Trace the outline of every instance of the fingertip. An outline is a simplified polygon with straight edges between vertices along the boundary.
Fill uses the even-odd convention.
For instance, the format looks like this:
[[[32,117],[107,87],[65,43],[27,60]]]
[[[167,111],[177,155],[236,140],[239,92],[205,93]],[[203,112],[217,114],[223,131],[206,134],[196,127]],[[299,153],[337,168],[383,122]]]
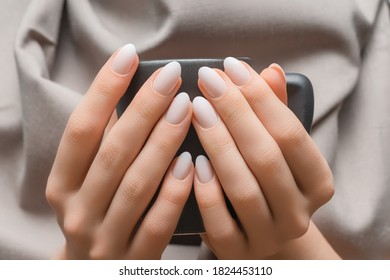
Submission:
[[[235,85],[239,86],[243,86],[249,82],[251,78],[251,74],[242,62],[235,58],[231,57],[226,57],[228,58],[225,58],[223,63],[225,72]]]
[[[159,70],[158,74],[155,77],[153,82],[152,83],[152,87],[154,91],[158,93],[166,96],[170,95],[173,91],[176,91],[177,86],[179,82],[180,79],[181,82],[181,73],[182,69],[180,63],[176,61],[171,61]]]
[[[173,99],[165,115],[165,118],[168,123],[175,125],[177,125],[181,123],[185,120],[189,110],[191,106],[191,102],[189,97],[187,93],[183,92],[181,92]]]
[[[288,104],[288,98],[287,93],[286,80],[285,75],[283,70],[279,65],[275,64],[270,64],[273,65],[269,67],[264,69],[260,74],[260,75],[265,81],[269,86],[278,98],[286,105]]]
[[[218,71],[222,71],[218,69],[213,69],[209,67],[205,66],[204,66],[199,69],[198,74],[198,81],[209,96],[216,98],[223,96],[227,91],[228,87],[225,81],[221,76]]]
[[[193,109],[193,114],[196,120],[200,125],[203,128],[207,129],[216,126],[219,120],[219,117],[216,111],[210,102],[206,99],[202,97],[198,96],[196,97],[195,97],[192,103]]]
[[[137,58],[137,54],[135,46],[132,44],[128,44],[124,46],[115,54],[115,56],[111,63],[111,70],[115,73],[121,75],[125,75],[129,73],[135,63]]]
[[[272,63],[268,68],[271,68],[276,70],[282,78],[284,82],[286,82],[286,78],[285,73],[283,69],[280,65],[276,63]]]
[[[195,164],[195,173],[196,177],[201,184],[206,184],[210,182],[214,177],[214,172],[212,168],[211,164],[207,158],[203,155],[199,155],[196,159]]]
[[[189,175],[193,166],[192,157],[190,153],[186,151],[179,155],[179,156],[176,160],[172,169],[172,176],[176,179],[182,181],[186,179]]]

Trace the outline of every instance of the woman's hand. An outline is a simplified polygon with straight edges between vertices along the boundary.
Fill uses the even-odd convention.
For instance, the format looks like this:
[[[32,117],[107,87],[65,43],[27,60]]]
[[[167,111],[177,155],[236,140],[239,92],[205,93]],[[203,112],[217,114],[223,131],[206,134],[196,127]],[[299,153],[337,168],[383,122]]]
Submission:
[[[173,99],[181,83],[181,67],[177,62],[173,62],[158,70],[147,80],[120,119],[116,119],[115,108],[117,103],[126,90],[136,70],[139,61],[133,45],[127,45],[112,56],[99,73],[86,94],[71,116],[64,132],[48,182],[46,193],[49,202],[55,210],[62,230],[66,239],[66,243],[59,257],[74,259],[156,259],[160,257],[171,238],[184,205],[191,190],[194,169],[189,153],[184,153],[170,165],[191,124],[192,108],[188,95],[183,92]],[[155,202],[145,216],[145,212],[161,181],[163,181],[161,189]]]
[[[280,67],[273,65],[265,70],[259,75],[248,65],[233,58],[227,58],[225,62],[225,72],[204,67],[199,70],[199,87],[207,99],[198,96],[193,103],[194,116],[193,124],[211,163],[205,157],[199,156],[196,161],[195,192],[206,231],[204,239],[216,256],[222,259],[258,259],[273,255],[278,252],[287,241],[301,237],[308,230],[312,213],[331,198],[334,191],[332,174],[325,160],[296,116],[285,106],[286,98],[286,88],[284,74]],[[237,215],[237,220],[232,218],[225,203],[224,192],[230,201]]]

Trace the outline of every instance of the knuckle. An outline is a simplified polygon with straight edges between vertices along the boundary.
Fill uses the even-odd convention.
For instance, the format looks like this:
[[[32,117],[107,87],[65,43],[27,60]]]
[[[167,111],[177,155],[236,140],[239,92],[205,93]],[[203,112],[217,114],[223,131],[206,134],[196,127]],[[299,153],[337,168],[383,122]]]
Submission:
[[[291,238],[294,239],[298,238],[302,236],[308,231],[309,225],[309,219],[306,219],[302,218],[295,221],[293,228],[292,226]]]
[[[152,122],[154,123],[159,117],[157,114],[157,110],[155,110],[148,104],[144,102],[135,102],[133,106],[134,109],[139,120],[146,122]]]
[[[125,204],[132,204],[137,202],[146,198],[147,192],[147,184],[143,178],[133,175],[130,176],[130,177],[123,186],[118,189],[119,194]]]
[[[303,216],[296,217],[294,221],[293,225],[291,228],[291,234],[290,238],[293,239],[294,239],[298,238],[302,236],[308,231],[310,219],[306,216],[308,215],[301,215]]]
[[[75,114],[73,114],[69,120],[67,126],[65,130],[65,136],[72,142],[76,144],[80,143],[93,137],[97,135],[97,130],[92,123],[90,123],[83,118]]]
[[[323,176],[319,179],[319,183],[320,182],[316,188],[315,187],[312,195],[311,193],[311,200],[315,207],[316,208],[318,208],[326,203],[333,197],[335,190],[334,183],[334,179],[332,173],[328,167],[328,171],[325,171]]]
[[[288,220],[284,220],[280,225],[281,238],[284,240],[289,240],[298,238],[302,236],[308,231],[310,220],[307,214],[297,213],[295,214],[290,216]]]
[[[66,237],[71,240],[75,242],[84,242],[90,238],[90,228],[88,225],[88,220],[86,217],[86,215],[77,211],[65,217],[63,225],[63,231]]]
[[[150,138],[149,141],[154,150],[160,154],[172,154],[174,151],[174,147],[173,142],[169,142],[163,139],[157,139],[157,137],[152,137],[154,138]]]
[[[176,208],[179,207],[181,207],[185,201],[187,197],[185,192],[181,191],[175,191],[171,190],[169,191],[165,191],[165,192],[161,194],[163,199],[168,203]]]
[[[318,202],[322,205],[328,202],[333,196],[335,192],[334,183],[333,185],[333,180],[331,180],[331,183],[326,184],[322,187],[321,188],[321,194],[322,200],[321,200]]]
[[[252,92],[256,94],[247,94],[248,102],[251,106],[252,108],[261,107],[264,102],[266,101],[267,95],[264,91],[259,91],[259,86],[257,85],[252,85],[251,90],[248,90],[248,92]]]
[[[64,201],[63,195],[60,195],[55,189],[51,188],[46,188],[45,193],[46,199],[48,203],[57,213],[57,214],[61,213],[61,211],[63,207],[63,199]]]
[[[103,98],[107,98],[112,99],[113,95],[119,92],[119,93],[121,92],[117,90],[123,85],[123,81],[121,81],[121,79],[114,75],[110,75],[109,79],[99,79],[95,80],[94,87],[94,92],[99,96]]]
[[[234,145],[233,141],[229,138],[220,138],[218,139],[212,143],[211,142],[210,148],[208,152],[212,155],[216,156],[220,156],[225,155],[232,151],[234,149]]]
[[[303,126],[301,124],[294,121],[289,121],[284,125],[284,129],[281,129],[282,133],[281,133],[275,137],[275,138],[279,145],[287,150],[288,149],[302,150],[303,147],[307,145],[308,141],[307,133]]]
[[[57,193],[53,188],[47,187],[46,186],[45,195],[46,199],[50,206],[54,207],[55,209],[59,205],[59,201]]]
[[[220,226],[218,229],[211,232],[208,232],[207,234],[209,238],[213,243],[220,244],[230,244],[235,241],[235,233],[234,228],[228,225],[224,225],[226,226]]]
[[[210,196],[202,195],[201,197],[197,196],[197,203],[200,209],[202,209],[207,210],[212,209],[217,206],[218,206],[220,202],[214,197]]]
[[[57,208],[60,205],[62,201],[60,193],[58,190],[58,187],[56,178],[53,177],[55,176],[50,175],[48,179],[47,185],[45,191],[45,195],[48,202],[53,208]]]
[[[106,83],[99,82],[95,84],[95,92],[102,97],[107,97],[111,95],[112,95],[112,84],[110,81],[108,84]]]
[[[283,166],[283,158],[282,154],[280,150],[277,146],[272,146],[274,147],[269,148],[257,157],[255,156],[260,153],[253,153],[253,159],[254,165],[256,170],[261,170],[266,174],[270,176],[277,174],[282,170]]]
[[[259,205],[260,201],[260,191],[258,188],[254,188],[244,187],[235,193],[235,194],[231,199],[232,203],[238,205],[244,206],[245,204],[245,207],[251,207],[257,205]]]
[[[110,141],[109,143],[108,141],[102,145],[96,157],[104,168],[106,169],[110,169],[116,166],[123,161],[125,157],[124,153],[119,144],[118,144],[114,141]]]
[[[224,110],[223,115],[224,113],[224,118],[226,123],[234,126],[236,124],[240,123],[240,121],[245,115],[245,104],[243,103],[238,103],[237,105],[233,106],[224,106],[223,108]]]
[[[159,240],[168,233],[169,233],[170,229],[170,228],[167,222],[165,221],[159,221],[155,220],[155,221],[147,223],[144,224],[144,232],[148,239],[151,240]]]

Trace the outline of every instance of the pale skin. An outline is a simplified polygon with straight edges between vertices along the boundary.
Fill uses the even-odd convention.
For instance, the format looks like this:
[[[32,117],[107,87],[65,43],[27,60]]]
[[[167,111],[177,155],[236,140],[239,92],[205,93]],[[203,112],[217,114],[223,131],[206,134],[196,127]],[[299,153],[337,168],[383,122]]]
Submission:
[[[333,177],[328,165],[303,127],[286,105],[287,97],[283,70],[277,65],[272,65],[258,74],[248,65],[230,58],[226,60],[225,71],[204,68],[199,74],[199,86],[206,99],[197,98],[192,104],[184,92],[175,97],[181,84],[180,67],[174,62],[156,71],[144,84],[121,118],[116,117],[115,106],[127,88],[137,68],[139,59],[132,46],[128,45],[113,54],[97,75],[91,86],[71,116],[64,132],[48,182],[46,193],[49,202],[55,211],[67,242],[55,258],[66,259],[159,259],[169,243],[193,184],[206,231],[202,237],[212,252],[220,259],[261,259],[265,258],[326,259],[339,257],[311,221],[311,215],[331,198],[333,191]],[[203,157],[197,158],[195,167],[188,153],[184,153],[178,158],[174,158],[192,122],[210,161]],[[238,220],[234,220],[228,212],[223,195],[224,190],[237,213]],[[159,195],[149,211],[144,213],[161,182],[163,182]]]

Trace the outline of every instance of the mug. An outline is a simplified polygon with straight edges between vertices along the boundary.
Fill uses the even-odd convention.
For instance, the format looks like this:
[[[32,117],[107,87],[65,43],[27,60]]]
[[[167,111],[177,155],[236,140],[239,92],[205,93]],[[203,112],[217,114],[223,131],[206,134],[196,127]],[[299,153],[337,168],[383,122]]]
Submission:
[[[212,68],[216,68],[223,69],[223,59],[214,58],[200,59],[181,59],[141,61],[135,74],[126,92],[117,105],[117,110],[118,118],[124,112],[140,88],[153,72],[172,61],[176,61],[180,63],[181,67],[181,72],[182,84],[178,92],[186,92],[192,101],[197,96],[203,96],[198,87],[198,71],[200,67],[205,66]],[[310,132],[313,117],[314,105],[314,99],[313,88],[310,81],[306,76],[296,73],[286,73],[287,90],[288,98],[288,106],[294,113],[304,126],[307,132]],[[193,188],[184,208],[175,231],[175,235],[196,234],[204,232],[204,228],[199,210],[196,201]],[[207,156],[200,142],[192,125],[183,143],[177,152],[177,156],[187,150],[195,160],[198,155],[203,155]],[[230,212],[234,218],[237,218],[231,203],[225,198]],[[251,58],[238,58],[251,65]],[[151,206],[158,194],[158,190],[150,204]]]

